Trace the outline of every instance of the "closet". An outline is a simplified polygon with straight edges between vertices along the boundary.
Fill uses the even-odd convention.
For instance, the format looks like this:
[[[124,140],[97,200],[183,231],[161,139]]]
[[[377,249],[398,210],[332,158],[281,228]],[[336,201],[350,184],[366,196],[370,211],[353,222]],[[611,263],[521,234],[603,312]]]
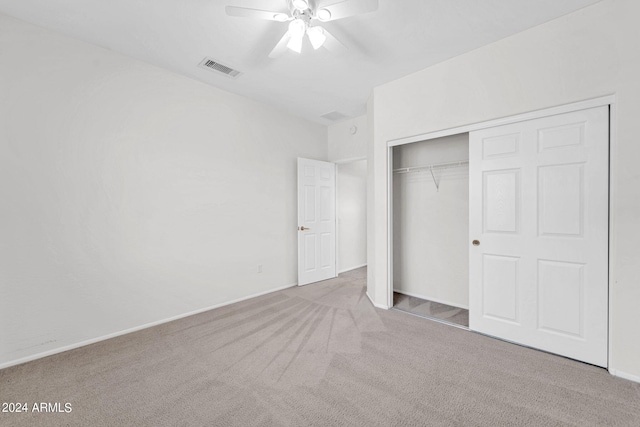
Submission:
[[[469,291],[469,252],[468,248],[469,226],[469,133],[456,135],[393,147],[393,270],[394,308],[462,326],[468,326]]]
[[[579,108],[574,105],[501,120],[494,124],[476,124],[471,132],[390,146],[392,162],[391,186],[392,279],[394,308],[467,328],[473,331],[605,367],[608,363],[609,121],[609,105],[590,105]]]

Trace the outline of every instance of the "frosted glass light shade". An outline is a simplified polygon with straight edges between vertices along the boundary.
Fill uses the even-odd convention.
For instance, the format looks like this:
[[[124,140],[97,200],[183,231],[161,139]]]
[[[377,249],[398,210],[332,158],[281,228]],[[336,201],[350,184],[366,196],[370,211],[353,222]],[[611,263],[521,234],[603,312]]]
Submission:
[[[292,38],[301,38],[303,37],[305,33],[307,28],[307,24],[301,19],[294,19],[289,25],[289,34],[290,34]]]
[[[323,45],[326,40],[326,35],[324,34],[324,30],[320,27],[312,27],[307,30],[307,34],[312,45],[314,49],[318,49]]]
[[[303,40],[302,36],[298,37],[294,37],[292,36],[287,44],[287,48],[297,53],[301,53]]]

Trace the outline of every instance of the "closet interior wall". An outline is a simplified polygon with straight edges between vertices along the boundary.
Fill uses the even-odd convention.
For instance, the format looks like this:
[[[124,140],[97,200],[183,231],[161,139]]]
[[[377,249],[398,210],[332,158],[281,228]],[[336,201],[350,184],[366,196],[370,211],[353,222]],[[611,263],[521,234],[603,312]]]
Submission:
[[[469,227],[469,181],[468,164],[469,134],[466,133],[393,147],[393,285],[396,292],[465,309],[469,308],[469,255],[468,251]],[[404,169],[422,167],[418,169]],[[433,169],[426,167],[432,165]]]

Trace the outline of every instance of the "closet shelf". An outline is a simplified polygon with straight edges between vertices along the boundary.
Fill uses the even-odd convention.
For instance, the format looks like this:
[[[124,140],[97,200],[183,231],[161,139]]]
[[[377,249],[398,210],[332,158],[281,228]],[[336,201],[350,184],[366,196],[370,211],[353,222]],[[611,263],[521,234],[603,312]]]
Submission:
[[[431,171],[437,169],[444,169],[464,166],[469,164],[468,159],[463,161],[443,163],[412,167],[394,169],[393,172],[396,173],[406,173],[426,171]]]
[[[432,178],[437,191],[439,192],[439,182],[437,181],[433,171],[435,170],[452,168],[464,166],[469,164],[469,160],[462,160],[464,161],[442,163],[413,167],[394,169],[393,172],[402,174],[407,173],[427,171],[431,173]]]

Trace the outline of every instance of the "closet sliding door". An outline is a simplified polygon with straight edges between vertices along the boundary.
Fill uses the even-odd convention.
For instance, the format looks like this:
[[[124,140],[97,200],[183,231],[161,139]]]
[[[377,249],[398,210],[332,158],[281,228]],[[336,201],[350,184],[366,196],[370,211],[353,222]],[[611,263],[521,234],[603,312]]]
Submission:
[[[608,279],[608,181],[609,139],[608,106],[584,110],[477,131],[470,133],[470,260],[470,328],[475,331],[601,366],[607,367]]]

